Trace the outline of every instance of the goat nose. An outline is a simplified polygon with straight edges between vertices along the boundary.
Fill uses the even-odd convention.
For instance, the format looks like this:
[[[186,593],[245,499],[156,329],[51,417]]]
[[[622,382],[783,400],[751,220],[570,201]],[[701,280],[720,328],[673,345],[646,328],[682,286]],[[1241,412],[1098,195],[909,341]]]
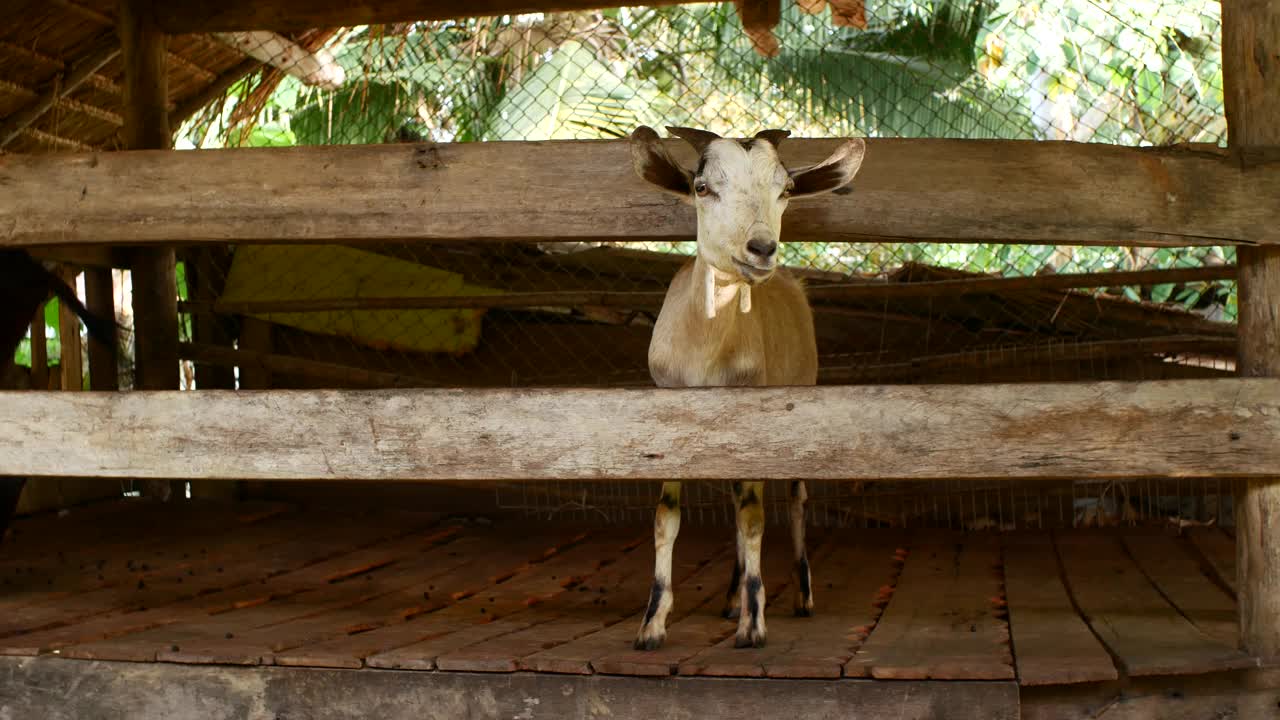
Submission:
[[[747,244],[747,249],[750,253],[763,259],[768,259],[773,257],[777,250],[778,243],[773,240],[757,237],[749,240]]]

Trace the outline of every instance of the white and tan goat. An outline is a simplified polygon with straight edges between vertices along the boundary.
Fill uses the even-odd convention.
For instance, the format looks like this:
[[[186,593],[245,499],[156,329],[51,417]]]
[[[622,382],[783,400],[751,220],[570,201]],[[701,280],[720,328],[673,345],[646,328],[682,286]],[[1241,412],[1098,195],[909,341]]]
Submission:
[[[630,138],[635,171],[647,181],[692,203],[697,211],[697,256],[676,274],[665,297],[649,349],[649,369],[659,387],[815,385],[817,372],[817,351],[811,310],[800,283],[776,265],[782,218],[790,198],[835,191],[851,182],[861,163],[866,147],[861,139],[845,140],[826,160],[812,167],[789,172],[779,160],[777,148],[789,132],[769,129],[748,140],[726,139],[713,133],[685,128],[667,129],[692,145],[700,159],[692,172],[673,161],[664,150],[654,129],[639,127]],[[735,647],[762,647],[766,641],[765,598],[760,559],[764,526],[763,481],[746,481],[733,484],[737,526],[737,558],[726,600],[725,617],[739,616]],[[680,482],[665,482],[655,518],[655,573],[648,606],[635,643],[637,649],[657,649],[665,639],[666,619],[674,603],[671,575],[673,549],[680,523]],[[794,555],[795,614],[807,617],[813,609],[809,564],[805,550],[804,505],[807,492],[802,481],[790,486],[790,514]]]

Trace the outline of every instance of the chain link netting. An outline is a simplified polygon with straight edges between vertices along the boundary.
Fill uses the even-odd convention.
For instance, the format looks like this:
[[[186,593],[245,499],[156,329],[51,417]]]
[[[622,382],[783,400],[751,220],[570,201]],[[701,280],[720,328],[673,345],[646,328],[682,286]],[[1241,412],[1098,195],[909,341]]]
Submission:
[[[723,3],[495,17],[317,31],[293,41],[263,32],[221,38],[267,63],[182,127],[179,144],[186,147],[622,138],[639,125],[685,124],[739,137],[766,127],[785,127],[796,137],[836,136],[1055,139],[1140,145],[1223,142],[1219,6],[1210,0],[1132,2],[1120,7],[1084,0],[1065,3],[784,1],[778,21]],[[240,352],[254,352],[276,385],[648,385],[645,347],[666,284],[697,246],[691,242],[514,245],[244,246],[206,256],[184,302],[186,332],[211,361],[209,342],[236,343]],[[823,382],[896,382],[1195,377],[1230,372],[1235,308],[1232,247],[1147,248],[918,243],[784,243],[784,263],[807,282],[815,299]],[[1189,279],[1153,275],[1120,285],[1096,278],[1078,288],[960,294],[943,287],[951,280],[1213,267],[1223,272]],[[838,289],[872,283],[925,286],[849,295]]]
[[[344,144],[624,139],[637,125],[685,125],[738,137],[776,126],[798,137],[946,138],[1081,141],[1136,146],[1225,145],[1219,3],[1215,0],[1016,2],[1012,0],[784,0],[777,22],[726,2],[315,30],[289,37],[263,32],[212,35],[213,39],[263,63],[178,129],[179,149]],[[691,240],[677,243],[417,244],[201,247],[180,250],[178,272],[183,388],[263,388],[650,385],[646,346],[670,278],[697,249]],[[1004,244],[831,242],[783,244],[783,262],[811,289],[823,383],[999,382],[1214,377],[1234,372],[1236,302],[1232,247],[1138,248]],[[1084,524],[1129,512],[1218,519],[1220,487],[1202,488],[1200,505],[1181,507],[1196,495],[1150,483],[1081,489],[1070,483],[1034,493],[1011,486],[938,485],[930,489],[814,487],[815,515],[835,523],[926,525],[964,528]],[[499,490],[498,505],[537,513],[648,517],[653,499],[651,485],[544,484]],[[1071,285],[1036,284],[1047,276],[1153,272],[1121,283],[1095,276]],[[691,513],[723,512],[721,492],[691,490]],[[1026,282],[965,291],[962,284],[995,277]],[[117,307],[129,308],[127,271],[117,274]],[[1209,274],[1173,276],[1176,270],[1210,270]]]

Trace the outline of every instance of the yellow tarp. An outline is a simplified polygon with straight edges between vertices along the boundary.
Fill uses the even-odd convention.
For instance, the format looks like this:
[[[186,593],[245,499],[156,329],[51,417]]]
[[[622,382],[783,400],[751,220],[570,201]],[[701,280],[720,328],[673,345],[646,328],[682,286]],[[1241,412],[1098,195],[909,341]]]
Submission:
[[[382,255],[341,246],[254,245],[237,247],[222,299],[227,302],[337,298],[500,294],[497,290],[467,284],[461,275]],[[352,338],[370,346],[422,352],[466,353],[474,349],[480,340],[482,309],[443,310],[350,310],[254,314],[257,318],[311,332]]]

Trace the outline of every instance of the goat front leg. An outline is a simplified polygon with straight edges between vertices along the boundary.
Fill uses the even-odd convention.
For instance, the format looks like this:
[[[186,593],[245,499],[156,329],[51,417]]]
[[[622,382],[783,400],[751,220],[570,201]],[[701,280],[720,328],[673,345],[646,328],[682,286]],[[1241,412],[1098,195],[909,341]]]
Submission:
[[[663,483],[661,497],[655,513],[654,531],[655,549],[655,571],[648,605],[634,645],[636,650],[653,650],[661,647],[666,635],[666,620],[674,601],[672,586],[672,565],[674,544],[679,531],[681,517],[680,504],[681,483],[676,482]]]
[[[811,582],[810,567],[805,544],[806,529],[805,524],[805,504],[807,500],[807,489],[803,481],[795,481],[791,483],[789,498],[789,516],[794,556],[793,577],[793,585],[795,589],[794,614],[799,617],[810,617],[813,613],[814,605]]]
[[[745,542],[741,530],[736,530],[736,556],[734,565],[726,594],[725,605],[722,611],[722,617],[729,619],[738,619],[740,612],[740,591],[741,581],[744,565]],[[732,485],[732,493],[733,507],[737,509],[742,495],[742,483],[734,481]]]
[[[761,551],[765,520],[764,507],[764,483],[757,481],[744,483],[737,505],[737,528],[743,547],[743,569],[741,587],[739,623],[735,638],[735,647],[764,647],[766,641],[765,612],[765,593],[761,572]]]

